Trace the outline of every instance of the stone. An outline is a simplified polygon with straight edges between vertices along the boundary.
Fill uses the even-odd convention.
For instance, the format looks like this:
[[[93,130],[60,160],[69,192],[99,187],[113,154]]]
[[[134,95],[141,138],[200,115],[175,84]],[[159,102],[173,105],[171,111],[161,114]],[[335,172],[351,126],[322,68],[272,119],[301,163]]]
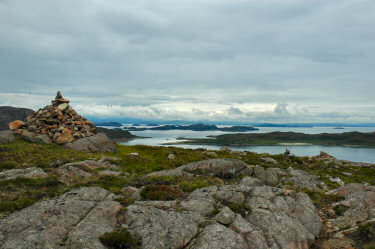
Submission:
[[[116,171],[110,170],[104,170],[100,171],[97,173],[101,176],[120,176],[121,173]]]
[[[12,131],[8,130],[4,131],[0,131],[0,144],[4,144],[13,142],[14,140],[15,142],[15,137]]]
[[[251,175],[253,169],[245,163],[237,159],[230,159],[224,158],[226,159],[213,159],[200,161],[181,166],[178,169],[192,173],[204,174],[205,173],[222,178],[229,179],[242,174],[245,175]]]
[[[72,143],[75,139],[72,135],[67,134],[63,134],[59,136],[58,136],[56,140],[56,143],[61,145],[64,144],[68,143]]]
[[[341,186],[345,185],[345,181],[344,183],[339,177],[329,177],[329,180],[333,182],[337,183]]]
[[[85,178],[87,179],[88,178],[92,176],[93,175],[89,172],[88,172],[81,168],[81,167],[70,164],[66,164],[64,165],[59,167],[56,171],[57,175],[59,175],[59,180],[62,182],[67,184],[72,181],[74,177]]]
[[[346,172],[342,172],[343,175],[347,177],[352,177],[354,176],[350,173]]]
[[[223,225],[229,225],[234,219],[236,215],[231,209],[225,206],[220,211],[214,218],[214,220]]]
[[[0,221],[0,247],[4,249],[32,249],[47,248],[56,249],[60,248],[65,249],[79,248],[98,249],[105,249],[106,247],[100,242],[99,237],[105,233],[113,231],[117,226],[116,215],[122,207],[118,202],[113,201],[115,196],[109,192],[103,189],[94,187],[76,189],[68,192],[57,198],[40,202],[12,214]]]
[[[64,147],[74,150],[78,151],[82,151],[103,152],[118,152],[113,143],[104,133],[100,133],[96,135],[75,140],[74,142],[64,144]]]
[[[21,128],[25,126],[25,123],[24,122],[19,120],[16,120],[10,123],[9,124],[9,129],[11,130],[15,130]]]
[[[139,158],[139,153],[133,152],[131,153],[128,154],[128,155],[135,158]]]
[[[194,177],[194,175],[185,171],[184,171],[180,169],[174,169],[170,170],[164,170],[155,172],[148,174],[142,178],[147,178],[157,176],[168,176],[177,177],[190,178]]]
[[[67,103],[63,103],[59,105],[58,106],[57,108],[62,111],[65,110],[68,106],[68,104]]]
[[[286,182],[292,182],[295,187],[302,188],[300,189],[306,188],[313,191],[317,191],[328,190],[328,188],[324,182],[320,181],[319,177],[310,174],[302,170],[294,170],[294,169],[290,167],[286,170],[290,173],[291,177],[285,179]]]
[[[264,157],[260,158],[260,161],[267,164],[278,164],[278,163],[275,159],[267,157]]]
[[[169,154],[167,158],[168,158],[168,160],[172,161],[176,159],[176,156],[173,154]]]
[[[13,169],[0,172],[0,181],[8,180],[12,180],[18,178],[31,178],[29,179],[43,178],[48,177],[48,174],[43,171],[42,169],[34,167],[29,167],[31,168],[19,169]]]
[[[202,155],[207,155],[213,157],[217,157],[218,156],[217,153],[216,153],[212,151],[206,151],[202,152]]]

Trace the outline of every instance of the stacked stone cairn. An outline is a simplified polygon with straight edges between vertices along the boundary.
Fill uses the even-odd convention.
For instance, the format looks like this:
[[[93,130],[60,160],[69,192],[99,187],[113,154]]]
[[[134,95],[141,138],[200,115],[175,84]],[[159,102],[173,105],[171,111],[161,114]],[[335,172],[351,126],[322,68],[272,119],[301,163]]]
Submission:
[[[22,137],[28,134],[32,133],[32,136],[43,137],[45,141],[51,140],[56,143],[59,144],[71,143],[77,139],[93,136],[98,133],[93,123],[80,115],[69,105],[69,100],[64,99],[60,91],[58,91],[56,96],[51,105],[46,106],[31,114],[26,118],[26,122],[16,121],[9,124],[9,128]]]

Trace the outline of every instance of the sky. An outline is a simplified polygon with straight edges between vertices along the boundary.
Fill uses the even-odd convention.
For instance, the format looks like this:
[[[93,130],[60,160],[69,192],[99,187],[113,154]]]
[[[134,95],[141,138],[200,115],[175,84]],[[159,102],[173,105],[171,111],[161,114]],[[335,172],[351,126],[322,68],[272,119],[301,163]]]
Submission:
[[[373,0],[266,0],[90,0],[0,0],[0,104],[37,109],[49,104],[59,89],[69,99],[73,108],[83,115],[102,117],[125,117],[146,119],[231,121],[252,122],[375,122],[375,5]]]

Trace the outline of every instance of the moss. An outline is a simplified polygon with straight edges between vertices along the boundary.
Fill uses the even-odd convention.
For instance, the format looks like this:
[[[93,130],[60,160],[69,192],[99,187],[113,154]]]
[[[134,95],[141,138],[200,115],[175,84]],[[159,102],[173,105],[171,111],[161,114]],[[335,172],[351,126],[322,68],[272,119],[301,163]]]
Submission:
[[[113,200],[120,202],[120,204],[124,206],[128,206],[134,203],[135,202],[135,198],[129,197],[120,197]]]
[[[341,204],[337,205],[333,208],[334,211],[337,216],[342,216],[349,208],[348,206]]]
[[[185,192],[191,192],[197,189],[214,185],[223,185],[224,183],[220,178],[204,177],[197,177],[190,180],[186,180],[181,182],[178,184],[179,188],[183,190]]]
[[[228,206],[233,212],[241,214],[242,216],[246,216],[247,215],[251,212],[251,208],[246,204],[232,204],[228,205]]]
[[[122,230],[106,233],[100,237],[100,239],[101,243],[109,248],[114,249],[135,249],[140,248],[141,242],[140,240],[130,234],[130,233],[126,228],[120,229]]]
[[[182,196],[184,194],[183,193],[179,188],[171,186],[163,185],[147,185],[140,193],[140,194],[144,199],[151,200],[163,200],[161,201],[170,200],[174,200]]]
[[[219,213],[220,213],[220,210],[219,209],[215,209],[211,212],[210,216],[213,217]]]

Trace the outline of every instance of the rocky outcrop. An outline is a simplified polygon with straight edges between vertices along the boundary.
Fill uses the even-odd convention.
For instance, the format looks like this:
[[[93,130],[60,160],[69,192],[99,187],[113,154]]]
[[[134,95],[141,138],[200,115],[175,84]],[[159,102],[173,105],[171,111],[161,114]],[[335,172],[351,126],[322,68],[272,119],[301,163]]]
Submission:
[[[121,209],[121,205],[117,202],[113,201],[114,195],[103,189],[94,187],[77,189],[66,193],[59,197],[54,199],[37,203],[20,211],[14,213],[0,221],[0,247],[6,249],[41,249],[39,248],[64,249],[86,248],[95,249],[104,249],[107,248],[100,243],[99,237],[106,232],[112,232],[117,226],[116,213]]]
[[[8,130],[9,131],[0,131],[0,144],[3,144],[10,143],[14,141],[15,141],[15,137],[12,131]]]
[[[48,177],[48,174],[43,171],[42,169],[34,167],[29,167],[31,168],[19,169],[13,169],[1,172],[0,173],[0,181],[11,180],[18,178],[32,178],[30,179],[43,178]]]
[[[340,215],[334,219],[330,219],[328,223],[329,231],[332,232],[347,228],[353,227],[357,226],[357,223],[361,223],[366,221],[373,220],[375,221],[375,186],[367,186],[363,184],[357,183],[351,183],[344,186],[338,188],[334,190],[327,192],[327,194],[340,196],[346,199],[332,205],[333,207],[343,205],[347,209]]]
[[[33,113],[33,110],[24,108],[20,108],[8,106],[0,106],[0,131],[7,130],[9,129],[9,123],[15,120],[19,120],[24,121],[29,114]]]
[[[185,199],[178,203],[176,208],[170,205],[170,201],[166,202],[160,201],[155,202],[155,207],[150,201],[139,201],[127,208],[125,223],[132,233],[142,238],[142,248],[252,248],[296,248],[307,249],[312,243],[320,231],[322,223],[311,201],[307,195],[302,193],[288,192],[281,189],[263,185],[260,181],[250,177],[245,177],[239,184],[220,186],[213,186],[195,190]],[[216,209],[220,209],[219,213],[213,218],[209,215]]]
[[[301,170],[294,170],[293,168],[289,167],[287,170],[291,176],[291,177],[286,178],[284,181],[293,183],[294,186],[302,189],[305,188],[313,191],[317,191],[328,190],[328,189],[325,183],[321,181],[318,177],[310,174],[305,171]]]

